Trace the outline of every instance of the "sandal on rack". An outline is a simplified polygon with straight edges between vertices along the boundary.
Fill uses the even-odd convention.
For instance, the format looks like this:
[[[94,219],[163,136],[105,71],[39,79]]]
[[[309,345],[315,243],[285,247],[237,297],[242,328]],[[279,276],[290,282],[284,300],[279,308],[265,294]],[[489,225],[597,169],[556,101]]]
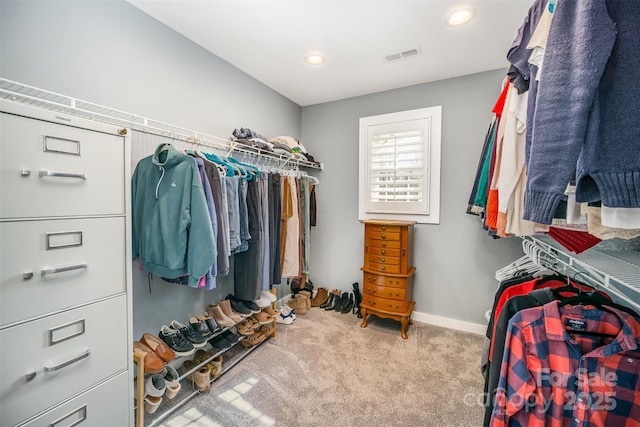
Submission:
[[[261,343],[267,337],[261,332],[257,332],[252,335],[248,337],[247,337],[241,341],[242,345],[246,348],[252,347]]]

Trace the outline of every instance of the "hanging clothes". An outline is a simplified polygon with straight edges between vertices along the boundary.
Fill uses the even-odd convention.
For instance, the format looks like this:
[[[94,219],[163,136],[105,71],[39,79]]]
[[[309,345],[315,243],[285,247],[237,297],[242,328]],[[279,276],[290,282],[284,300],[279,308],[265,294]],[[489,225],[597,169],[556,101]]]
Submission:
[[[187,284],[191,287],[197,287],[201,278],[207,274],[216,257],[216,249],[212,226],[197,165],[194,158],[180,153],[170,144],[161,144],[155,149],[154,154],[139,161],[132,176],[132,254],[134,259],[140,257],[142,268],[149,273],[173,279],[188,274]]]
[[[299,201],[297,183],[294,177],[286,175],[283,179],[283,193],[282,212],[281,235],[281,253],[282,277],[299,277],[301,274],[300,260],[301,256],[300,243],[300,230]]]
[[[269,284],[280,284],[282,280],[281,272],[282,272],[280,259],[281,259],[281,236],[280,232],[281,228],[282,208],[281,185],[281,174],[273,173],[269,175],[268,198],[269,220]]]
[[[247,181],[243,181],[244,185],[239,185],[246,188],[246,197],[245,201],[247,212],[247,234],[249,238],[246,242],[247,249],[234,255],[234,296],[241,300],[251,301],[259,299],[262,288],[262,275],[263,251],[261,239],[262,237],[262,212],[260,194],[260,185],[258,180],[254,179]]]
[[[206,176],[209,182],[216,209],[216,220],[217,230],[215,234],[218,254],[217,255],[217,276],[226,276],[229,272],[229,255],[230,257],[228,238],[229,238],[228,227],[228,207],[226,208],[223,199],[225,195],[222,185],[221,173],[217,166],[199,153],[195,153],[195,157],[203,160],[203,164]]]
[[[572,425],[619,426],[639,424],[640,416],[640,396],[638,392],[640,373],[640,321],[629,314],[611,307],[597,307],[577,305],[563,305],[556,301],[552,301],[542,306],[523,310],[514,315],[509,322],[506,347],[503,358],[496,402],[489,426],[496,427],[513,425],[530,426],[542,425],[550,427]]]

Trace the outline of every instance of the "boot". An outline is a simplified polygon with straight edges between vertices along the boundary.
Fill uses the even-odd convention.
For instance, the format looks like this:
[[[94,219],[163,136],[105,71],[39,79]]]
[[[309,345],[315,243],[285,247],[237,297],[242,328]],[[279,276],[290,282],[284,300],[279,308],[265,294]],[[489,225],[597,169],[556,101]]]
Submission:
[[[311,292],[307,290],[302,290],[297,294],[303,295],[305,298],[306,309],[309,310],[311,309]]]
[[[340,304],[333,309],[337,312],[342,312],[345,306],[346,307],[349,302],[349,295],[347,292],[343,292],[340,300]]]
[[[294,309],[296,314],[304,315],[307,311],[307,305],[306,296],[299,293],[297,293],[294,298],[288,301],[287,304],[290,307]]]
[[[352,286],[354,291],[354,297],[353,314],[356,314],[358,318],[362,318],[362,316],[360,312],[360,304],[362,301],[362,295],[359,289],[359,285],[356,281]]]
[[[340,308],[343,302],[342,297],[339,290],[334,291],[336,292],[333,302],[330,306],[326,307],[325,310],[340,310]]]
[[[311,307],[318,307],[322,305],[323,303],[327,301],[328,295],[328,289],[322,287],[317,290],[316,294],[311,300]]]
[[[353,308],[354,304],[354,296],[353,294],[349,294],[349,296],[345,304],[343,304],[341,311],[342,315],[343,314],[349,313]]]
[[[320,303],[319,308],[326,309],[327,306],[331,305],[335,296],[332,291],[332,293],[328,294],[328,298],[321,304]]]

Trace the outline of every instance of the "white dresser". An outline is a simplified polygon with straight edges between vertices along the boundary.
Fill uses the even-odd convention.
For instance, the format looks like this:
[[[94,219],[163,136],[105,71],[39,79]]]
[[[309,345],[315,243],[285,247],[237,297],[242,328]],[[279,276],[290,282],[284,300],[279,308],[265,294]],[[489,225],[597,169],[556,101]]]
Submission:
[[[0,426],[28,425],[33,426],[133,426],[133,395],[130,222],[130,161],[128,136],[122,128],[2,100],[0,109]]]

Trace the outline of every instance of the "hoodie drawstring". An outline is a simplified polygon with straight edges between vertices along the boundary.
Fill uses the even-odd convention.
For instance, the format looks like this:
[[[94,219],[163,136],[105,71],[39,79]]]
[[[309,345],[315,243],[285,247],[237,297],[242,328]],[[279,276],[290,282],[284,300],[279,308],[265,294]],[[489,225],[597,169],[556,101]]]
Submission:
[[[164,176],[165,172],[164,168],[161,166],[159,166],[159,168],[162,173],[160,178],[157,184],[155,195],[157,201],[159,198],[158,192],[160,184]]]

